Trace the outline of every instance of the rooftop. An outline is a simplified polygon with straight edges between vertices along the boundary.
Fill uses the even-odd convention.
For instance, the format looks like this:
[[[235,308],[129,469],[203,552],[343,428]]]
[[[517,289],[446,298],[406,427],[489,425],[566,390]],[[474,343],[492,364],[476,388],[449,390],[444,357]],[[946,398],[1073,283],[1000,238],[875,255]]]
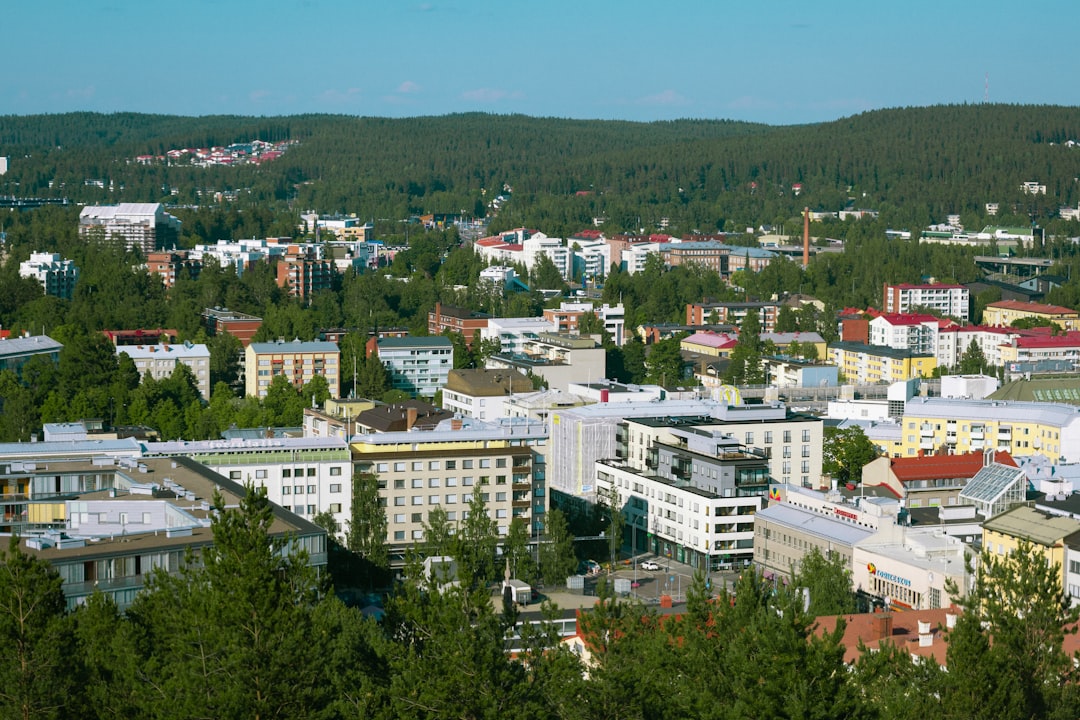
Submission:
[[[964,454],[950,455],[928,455],[921,457],[904,457],[891,459],[891,470],[900,482],[911,482],[920,480],[939,479],[972,478],[984,467],[985,461],[983,453],[978,451]],[[994,462],[1015,467],[1016,463],[1008,452],[999,451],[994,453]]]
[[[1038,545],[1051,546],[1061,541],[1065,537],[1080,530],[1080,521],[1072,518],[1043,512],[1027,506],[1019,506],[987,520],[983,523],[983,529],[1017,538],[1023,539]]]

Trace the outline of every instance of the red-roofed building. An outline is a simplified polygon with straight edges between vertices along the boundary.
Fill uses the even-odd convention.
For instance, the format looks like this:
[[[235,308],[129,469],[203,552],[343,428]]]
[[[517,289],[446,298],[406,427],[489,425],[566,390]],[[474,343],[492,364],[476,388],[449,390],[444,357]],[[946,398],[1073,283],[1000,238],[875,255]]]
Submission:
[[[945,640],[945,631],[952,627],[958,617],[959,610],[940,608],[899,612],[880,612],[838,616],[822,616],[817,618],[813,633],[819,637],[827,633],[834,632],[841,617],[845,622],[845,630],[840,642],[845,648],[844,662],[848,664],[854,664],[863,653],[876,651],[889,644],[908,652],[915,658],[931,659],[943,668],[946,664],[947,644]]]
[[[1080,364],[1080,331],[1069,331],[1062,335],[1032,334],[1011,338],[999,347],[1001,364],[1039,362],[1044,361],[1062,361]]]
[[[1029,319],[1039,322],[1052,322],[1062,329],[1067,330],[1075,330],[1080,329],[1080,313],[1067,307],[1014,300],[1004,300],[987,305],[983,313],[983,321],[986,325],[999,326],[1010,326],[1013,322],[1023,319]]]
[[[911,508],[956,505],[962,488],[989,462],[1016,467],[1016,463],[1007,451],[997,451],[992,454],[978,451],[963,454],[949,455],[930,455],[893,458],[880,456],[863,467],[862,480],[865,485],[885,488],[903,501],[906,507]]]
[[[481,313],[476,313],[467,309],[443,304],[436,302],[434,310],[428,313],[428,333],[433,336],[442,334],[447,330],[461,334],[463,337],[467,348],[471,350],[475,334],[487,328],[489,316]]]
[[[943,320],[933,315],[921,313],[883,313],[869,322],[869,344],[910,351],[914,353],[936,354],[937,336],[940,328],[956,326],[956,322],[948,319]]]

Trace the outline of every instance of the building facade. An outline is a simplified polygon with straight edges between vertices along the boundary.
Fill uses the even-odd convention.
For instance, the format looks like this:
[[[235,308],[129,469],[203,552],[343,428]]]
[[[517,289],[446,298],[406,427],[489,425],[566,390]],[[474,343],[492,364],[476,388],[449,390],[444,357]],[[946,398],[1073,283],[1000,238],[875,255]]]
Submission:
[[[131,358],[139,372],[141,378],[149,377],[159,381],[170,377],[178,365],[185,365],[190,369],[195,380],[196,386],[205,401],[210,399],[210,354],[207,344],[193,344],[186,341],[182,344],[132,345],[121,345],[116,348],[117,355],[126,354]]]
[[[161,203],[123,203],[113,206],[87,206],[80,212],[79,225],[80,237],[99,237],[104,241],[120,243],[126,249],[138,249],[145,255],[155,251],[174,247],[179,236],[181,223],[177,218],[166,212]]]
[[[43,287],[45,294],[69,300],[73,297],[74,288],[79,276],[79,269],[75,266],[73,261],[62,258],[58,253],[35,253],[31,254],[29,260],[20,263],[19,272],[20,277],[36,279]]]
[[[322,376],[326,379],[331,397],[340,397],[340,352],[336,343],[322,342],[304,342],[296,340],[291,342],[250,343],[245,350],[245,392],[248,397],[264,398],[274,376],[283,375],[295,386],[302,387],[316,375]]]
[[[431,397],[446,384],[449,372],[454,366],[452,342],[446,337],[409,337],[385,338],[369,341],[376,349],[378,357],[389,373],[392,388],[406,392],[415,397]]]
[[[962,285],[938,284],[901,284],[893,285],[886,283],[884,287],[882,308],[885,313],[910,313],[919,308],[932,310],[940,314],[956,318],[966,323],[970,318],[970,291]]]

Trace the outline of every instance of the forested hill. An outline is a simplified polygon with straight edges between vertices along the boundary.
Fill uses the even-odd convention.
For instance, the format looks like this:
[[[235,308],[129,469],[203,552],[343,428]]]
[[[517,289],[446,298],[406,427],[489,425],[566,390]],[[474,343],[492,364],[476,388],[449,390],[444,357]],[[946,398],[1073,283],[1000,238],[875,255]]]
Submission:
[[[948,213],[962,213],[971,225],[983,220],[985,202],[998,202],[1006,215],[1047,220],[1062,206],[1080,202],[1080,148],[1064,144],[1080,138],[1080,108],[991,105],[965,105],[873,111],[830,123],[783,127],[705,120],[641,123],[470,114],[400,119],[314,115],[261,118],[218,116],[197,118],[132,114],[74,114],[0,117],[0,155],[11,156],[9,172],[0,179],[0,195],[67,197],[76,202],[157,201],[199,203],[198,190],[241,190],[237,203],[352,212],[368,217],[400,218],[419,212],[486,213],[489,200],[509,185],[513,199],[500,223],[535,225],[553,233],[569,233],[603,215],[615,230],[647,226],[666,216],[676,232],[736,228],[791,219],[803,206],[834,211],[849,205],[879,210],[887,224],[911,226],[943,221]],[[219,146],[253,139],[298,141],[282,157],[261,166],[203,168],[132,163],[135,155],[162,155],[171,148]],[[1047,185],[1046,196],[1024,195],[1019,185],[1028,180]],[[798,198],[791,190],[796,182],[804,187]]]

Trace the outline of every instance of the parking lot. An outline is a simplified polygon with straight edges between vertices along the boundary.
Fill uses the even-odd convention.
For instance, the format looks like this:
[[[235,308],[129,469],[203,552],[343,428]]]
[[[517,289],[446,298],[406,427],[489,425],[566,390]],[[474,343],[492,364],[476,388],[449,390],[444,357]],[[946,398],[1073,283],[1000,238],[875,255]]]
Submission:
[[[644,554],[619,563],[615,572],[609,575],[605,572],[586,579],[585,594],[595,594],[595,587],[600,578],[609,578],[612,583],[616,579],[630,580],[630,595],[648,603],[658,602],[661,596],[668,595],[672,597],[673,602],[677,604],[685,601],[685,596],[692,583],[694,571],[690,566],[664,558],[658,558],[652,555]],[[707,580],[714,595],[723,587],[732,588],[739,574],[735,570],[709,573]],[[658,569],[652,570],[644,569],[654,563]]]

